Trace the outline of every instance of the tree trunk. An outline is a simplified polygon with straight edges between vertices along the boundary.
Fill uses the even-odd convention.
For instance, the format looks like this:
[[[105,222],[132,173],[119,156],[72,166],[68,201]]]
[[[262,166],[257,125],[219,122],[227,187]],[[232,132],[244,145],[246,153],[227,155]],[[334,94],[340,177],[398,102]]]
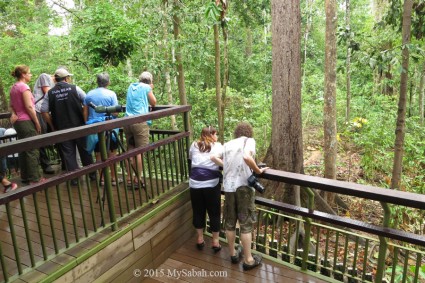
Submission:
[[[324,163],[325,167],[324,178],[336,179],[336,167],[337,145],[336,133],[337,135],[336,119],[336,39],[337,17],[336,11],[337,9],[336,0],[325,0],[326,20],[326,37],[325,60],[325,71],[324,118]],[[334,204],[335,193],[325,192],[324,197],[330,205]]]
[[[165,91],[167,95],[169,105],[173,105],[174,103],[172,91],[171,81],[170,70],[169,64],[168,64],[170,56],[170,51],[168,47],[168,34],[169,36],[167,21],[168,18],[164,17],[162,19],[163,36],[163,40],[161,44],[162,45],[164,61],[168,63],[167,64],[164,71],[165,81]],[[171,128],[174,130],[178,129],[177,128],[175,115],[171,115],[170,118]],[[167,13],[168,0],[163,0],[163,4],[164,14],[168,14]]]
[[[307,17],[305,30],[304,35],[304,46],[303,63],[305,66],[307,59],[307,51],[308,41],[312,25],[312,9],[314,1],[315,0],[308,0],[306,1],[307,11]],[[302,77],[302,87],[304,87],[305,79],[305,67],[303,68]]]
[[[219,119],[219,129],[223,129],[222,133],[224,132],[225,106],[226,97],[229,80],[229,72],[228,37],[228,30],[226,24],[226,18],[227,10],[229,6],[229,0],[225,1],[221,1],[222,9],[220,21],[221,23],[223,36],[224,46],[223,56],[224,70],[223,83],[221,99],[221,119]],[[223,133],[220,137],[220,141],[224,144],[224,136]]]
[[[419,90],[419,108],[420,122],[423,127],[424,123],[424,101],[425,83],[425,62],[424,60],[421,75]]]
[[[347,124],[348,123],[350,119],[351,95],[351,53],[350,42],[351,36],[350,36],[347,41],[346,60],[346,114],[345,120]],[[346,0],[346,26],[347,30],[351,33],[350,14],[351,10],[350,4],[350,0]]]
[[[216,97],[218,116],[219,132],[224,134],[224,128],[220,125],[224,125],[223,112],[222,114],[223,105],[222,107],[221,86],[221,79],[220,72],[221,74],[220,53],[219,31],[219,27],[216,23],[213,28],[214,30],[215,55],[215,71],[216,93]],[[219,141],[224,144],[224,136],[225,135],[221,134],[219,136]]]
[[[301,110],[301,55],[300,44],[301,30],[300,7],[299,1],[288,1],[272,0],[272,107],[272,128],[271,143],[265,160],[270,167],[281,170],[298,173],[303,173],[303,152]],[[276,187],[270,187],[270,191],[267,195],[273,195],[276,200],[297,205],[300,205],[300,192],[299,187],[288,184],[281,184]]]
[[[409,50],[407,46],[410,42],[411,19],[412,7],[412,0],[405,0],[403,10],[402,35],[402,42],[403,46],[402,51],[402,66],[403,70],[401,74],[400,85],[400,94],[398,106],[395,143],[394,148],[394,159],[391,185],[391,189],[400,189],[401,183],[402,164],[403,156],[403,150],[405,131],[406,102],[408,78],[409,58]]]
[[[187,100],[185,86],[185,79],[183,65],[183,61],[181,52],[181,48],[179,44],[176,44],[176,50],[175,55],[177,67],[177,77],[178,87],[179,93],[180,105],[187,105]],[[180,9],[179,5],[180,5],[178,0],[174,1],[173,25],[174,39],[177,43],[179,41],[180,31],[180,18],[178,14]],[[189,129],[191,129],[191,123],[189,118],[188,124],[189,122]],[[190,131],[191,134],[194,131],[190,130]]]

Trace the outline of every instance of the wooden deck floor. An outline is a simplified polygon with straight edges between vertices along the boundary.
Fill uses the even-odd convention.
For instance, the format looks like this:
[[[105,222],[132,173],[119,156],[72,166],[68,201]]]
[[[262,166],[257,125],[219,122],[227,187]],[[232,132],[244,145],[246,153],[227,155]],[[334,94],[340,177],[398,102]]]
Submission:
[[[215,254],[210,248],[210,239],[206,238],[206,245],[203,251],[198,251],[195,245],[196,238],[194,237],[187,241],[170,256],[161,266],[154,270],[143,270],[141,276],[143,282],[269,282],[298,283],[304,282],[315,283],[324,283],[325,281],[312,277],[269,260],[263,258],[263,263],[259,267],[249,271],[243,271],[242,264],[232,264],[227,246],[222,244],[223,248],[220,252]],[[140,278],[134,278],[129,282],[140,282]]]

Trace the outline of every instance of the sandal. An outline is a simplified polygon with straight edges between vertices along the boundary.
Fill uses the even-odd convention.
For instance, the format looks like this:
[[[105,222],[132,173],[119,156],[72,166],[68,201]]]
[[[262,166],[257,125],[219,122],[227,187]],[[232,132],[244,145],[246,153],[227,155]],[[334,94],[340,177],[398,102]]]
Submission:
[[[197,243],[196,245],[198,250],[203,250],[203,249],[205,245],[205,241],[201,242],[203,243]]]
[[[12,183],[12,182],[8,185],[4,185],[4,193],[6,193],[14,190],[18,188],[18,185],[16,183]]]
[[[253,255],[254,262],[252,264],[248,264],[244,262],[243,264],[243,268],[245,271],[250,270],[260,265],[262,261],[262,257],[263,256],[255,254],[257,255]]]
[[[236,249],[235,250],[235,255],[233,256],[231,256],[231,261],[234,265],[235,264],[239,263],[242,256],[242,252],[243,250],[242,246],[238,245]]]

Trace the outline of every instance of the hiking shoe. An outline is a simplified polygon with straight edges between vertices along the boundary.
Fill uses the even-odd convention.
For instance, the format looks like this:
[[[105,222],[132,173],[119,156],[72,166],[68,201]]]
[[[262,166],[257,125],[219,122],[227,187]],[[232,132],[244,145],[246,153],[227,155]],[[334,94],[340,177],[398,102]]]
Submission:
[[[242,256],[243,249],[242,246],[238,245],[236,249],[235,250],[235,255],[233,256],[231,256],[231,261],[234,265],[235,264],[239,263]]]
[[[253,263],[249,264],[245,263],[244,261],[243,266],[244,271],[250,270],[260,265],[262,261],[262,257],[263,256],[255,254],[257,255],[253,255],[254,261]]]

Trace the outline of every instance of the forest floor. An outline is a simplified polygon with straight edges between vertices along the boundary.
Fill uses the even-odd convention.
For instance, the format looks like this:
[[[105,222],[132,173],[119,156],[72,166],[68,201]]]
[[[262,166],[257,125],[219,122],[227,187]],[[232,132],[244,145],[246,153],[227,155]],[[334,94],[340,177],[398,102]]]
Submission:
[[[368,183],[364,181],[364,176],[361,164],[361,157],[357,148],[353,145],[347,142],[341,141],[338,149],[336,175],[338,180],[356,183]],[[354,219],[377,225],[381,224],[383,217],[383,211],[379,202],[366,199],[348,196],[340,194],[338,196],[346,203],[349,208],[348,212],[335,204],[332,208],[341,216],[349,216]],[[306,175],[324,177],[323,138],[318,136],[318,131],[314,129],[309,129],[304,134],[304,170]]]

